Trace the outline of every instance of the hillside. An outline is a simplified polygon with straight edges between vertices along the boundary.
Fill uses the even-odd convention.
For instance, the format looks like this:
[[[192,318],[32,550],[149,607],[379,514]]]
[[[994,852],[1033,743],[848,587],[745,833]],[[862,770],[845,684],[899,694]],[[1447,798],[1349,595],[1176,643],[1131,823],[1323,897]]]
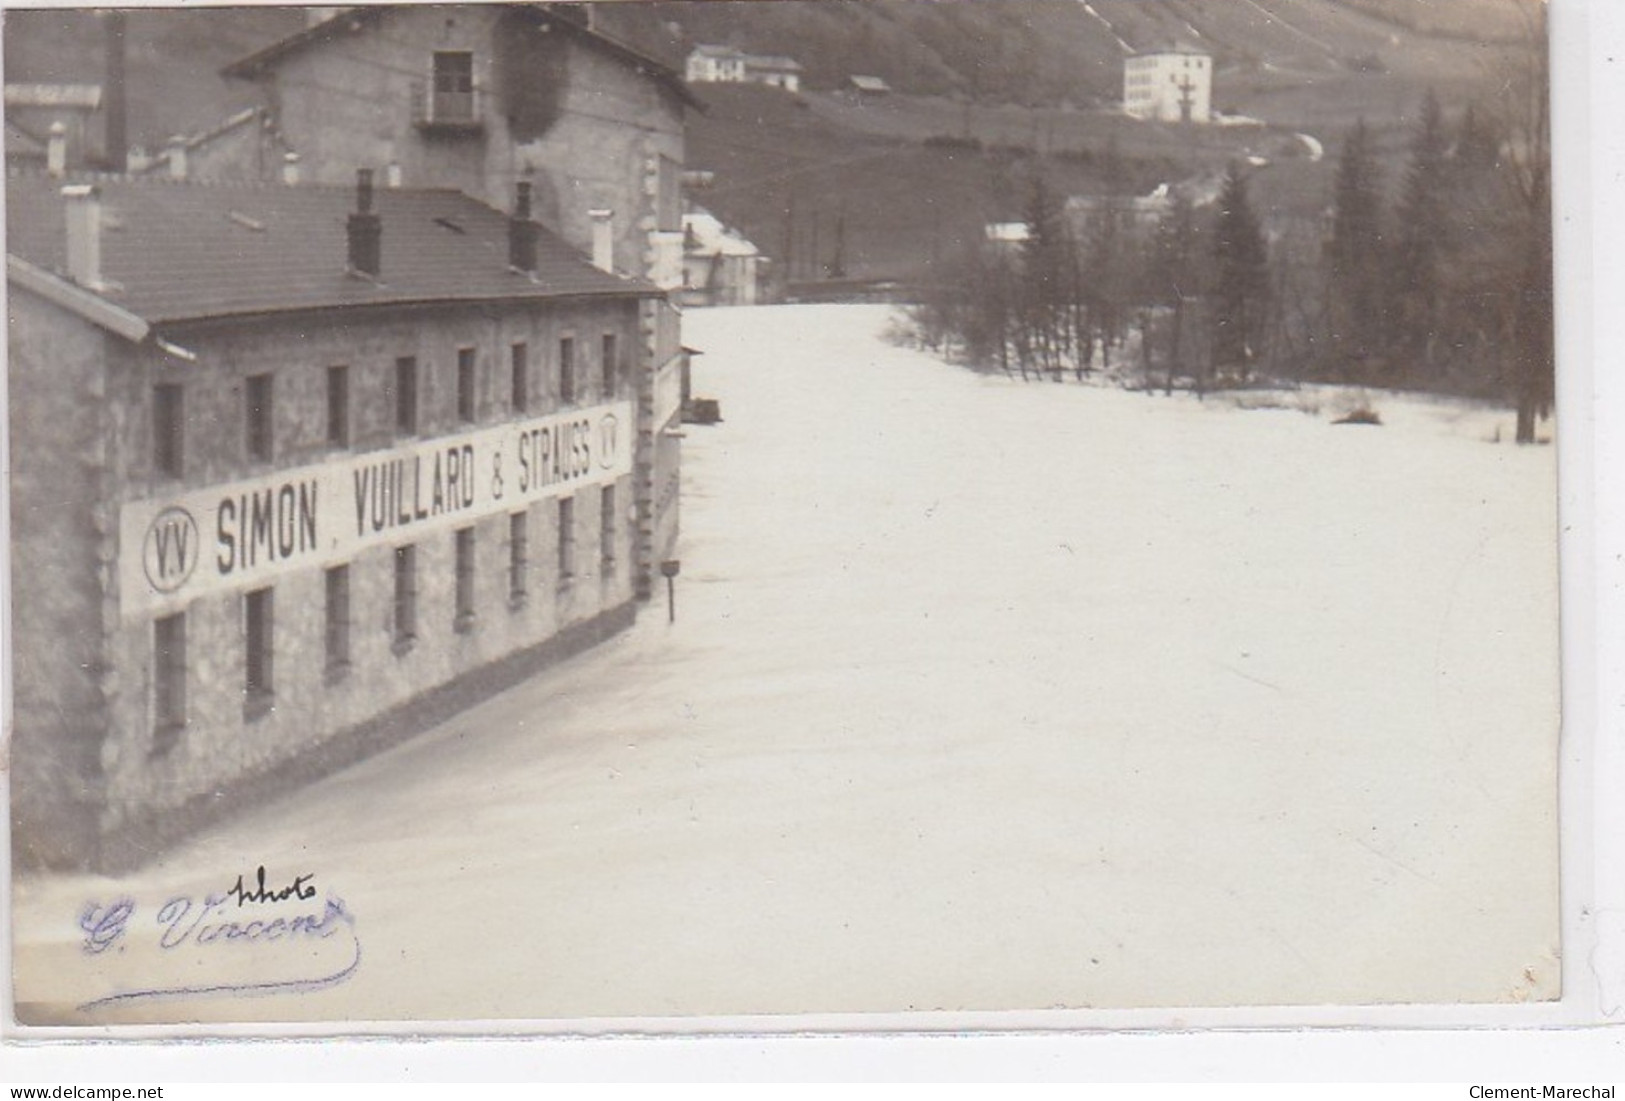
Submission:
[[[1359,113],[1380,119],[1408,110],[1431,84],[1448,100],[1493,72],[1499,42],[1518,35],[1528,0],[1204,0],[667,0],[598,5],[600,26],[675,64],[698,42],[722,42],[798,58],[809,90],[834,90],[855,73],[879,75],[901,92],[984,104],[1110,106],[1118,100],[1124,53],[1179,40],[1210,50],[1216,57],[1215,107],[1285,125],[1343,128]],[[135,9],[129,13],[130,140],[153,147],[173,133],[196,131],[255,101],[254,88],[218,77],[219,67],[304,25],[299,8],[246,7],[209,9]],[[83,10],[6,11],[2,30],[8,81],[100,81],[103,33],[95,13]]]
[[[1516,38],[1528,0],[1453,0],[1448,5],[1412,0],[1054,0],[928,2],[924,0],[724,0],[682,0],[651,5],[680,47],[721,42],[753,51],[794,55],[803,65],[808,89],[833,90],[854,73],[878,75],[903,92],[1029,104],[1102,104],[1115,102],[1120,91],[1123,56],[1178,40],[1213,52],[1222,75],[1235,81],[1229,106],[1244,109],[1259,77],[1338,79],[1378,69],[1403,79],[1451,83],[1483,77],[1488,44]]]
[[[599,27],[677,65],[696,42],[719,42],[796,57],[805,67],[805,95],[755,87],[706,85],[695,88],[710,110],[690,115],[687,161],[712,175],[712,186],[693,196],[803,278],[835,267],[854,277],[918,278],[938,256],[979,235],[987,222],[1019,219],[1029,180],[1038,172],[1058,194],[1098,192],[1111,159],[1124,187],[1142,193],[1161,183],[1212,173],[1234,158],[1257,165],[1255,194],[1263,210],[1311,217],[1324,205],[1339,140],[1358,116],[1368,119],[1396,180],[1410,123],[1427,87],[1454,107],[1472,100],[1519,29],[1529,0],[921,0],[671,0],[599,5]],[[130,141],[155,149],[171,134],[200,130],[258,99],[254,86],[218,77],[221,66],[305,25],[299,9],[257,8],[135,10],[128,14]],[[1216,108],[1266,121],[1266,126],[1176,128],[1130,121],[1116,111],[1125,51],[1184,41],[1214,53]],[[101,81],[102,27],[92,11],[7,11],[2,25],[8,80]],[[862,103],[834,91],[854,72],[883,76],[899,94]],[[1328,155],[1317,161],[1307,154],[1317,142]]]

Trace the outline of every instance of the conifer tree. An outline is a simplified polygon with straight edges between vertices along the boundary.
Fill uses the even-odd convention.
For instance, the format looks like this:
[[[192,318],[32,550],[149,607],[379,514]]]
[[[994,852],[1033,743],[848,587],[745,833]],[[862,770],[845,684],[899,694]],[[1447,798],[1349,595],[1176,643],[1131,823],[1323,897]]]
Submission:
[[[1168,215],[1160,221],[1153,237],[1145,290],[1146,300],[1169,310],[1164,389],[1171,393],[1176,375],[1181,368],[1188,368],[1193,375],[1199,375],[1205,365],[1186,362],[1193,350],[1186,347],[1185,335],[1189,304],[1201,295],[1205,273],[1199,249],[1195,212],[1187,194],[1176,190]]]
[[[1334,186],[1332,231],[1326,249],[1329,338],[1337,372],[1365,377],[1372,373],[1385,342],[1385,289],[1381,183],[1367,128],[1362,118],[1350,132],[1343,147]]]
[[[1411,381],[1426,382],[1434,379],[1437,342],[1443,328],[1448,258],[1453,246],[1453,229],[1448,202],[1448,140],[1442,110],[1435,94],[1429,89],[1414,138],[1397,214],[1393,267],[1393,352]]]
[[[1261,348],[1270,284],[1266,246],[1258,220],[1251,209],[1245,178],[1238,163],[1231,163],[1220,197],[1213,241],[1214,285],[1210,298],[1213,354],[1218,368],[1234,370],[1244,382],[1249,380]]]

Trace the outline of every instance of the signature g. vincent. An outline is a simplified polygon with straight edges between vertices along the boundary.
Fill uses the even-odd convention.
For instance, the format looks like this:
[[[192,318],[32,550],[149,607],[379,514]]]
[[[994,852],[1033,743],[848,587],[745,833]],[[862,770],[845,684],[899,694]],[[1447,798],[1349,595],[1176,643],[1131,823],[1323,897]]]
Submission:
[[[263,865],[251,880],[241,875],[228,890],[173,895],[157,906],[145,906],[130,896],[86,903],[79,913],[80,955],[97,959],[112,981],[112,992],[82,1004],[80,1010],[136,1001],[211,996],[242,996],[311,992],[343,983],[356,972],[362,955],[355,918],[342,899],[330,892],[318,900],[314,874],[296,875],[284,885],[269,886]],[[185,974],[190,981],[179,984],[165,979]]]

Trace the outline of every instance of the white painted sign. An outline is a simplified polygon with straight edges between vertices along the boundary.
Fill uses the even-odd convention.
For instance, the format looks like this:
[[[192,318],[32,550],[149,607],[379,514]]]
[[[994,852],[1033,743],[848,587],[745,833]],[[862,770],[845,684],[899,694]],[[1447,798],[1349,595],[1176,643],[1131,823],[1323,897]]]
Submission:
[[[659,432],[656,436],[654,467],[654,517],[653,548],[656,565],[662,560],[676,557],[679,530],[681,449],[680,437],[670,432]]]
[[[680,410],[682,402],[682,388],[683,356],[673,357],[654,377],[654,410],[653,425],[657,430],[672,422]]]
[[[125,504],[120,517],[120,607],[125,617],[173,611],[201,594],[260,585],[287,571],[342,562],[370,546],[400,544],[585,487],[606,484],[631,472],[635,430],[631,405],[625,402],[579,409],[384,451],[347,455],[322,464],[281,471],[255,479],[190,492],[176,498]]]

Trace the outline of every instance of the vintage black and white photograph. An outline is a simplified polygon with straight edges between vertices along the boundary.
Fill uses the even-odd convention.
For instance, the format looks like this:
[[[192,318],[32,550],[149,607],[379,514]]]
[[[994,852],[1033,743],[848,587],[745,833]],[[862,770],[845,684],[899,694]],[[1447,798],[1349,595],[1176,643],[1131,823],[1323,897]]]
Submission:
[[[12,975],[16,1020],[30,1026],[667,1020],[1281,1006],[1512,1005],[1560,998],[1558,541],[1548,8],[1538,0],[629,0],[625,2],[7,9],[4,13]]]

